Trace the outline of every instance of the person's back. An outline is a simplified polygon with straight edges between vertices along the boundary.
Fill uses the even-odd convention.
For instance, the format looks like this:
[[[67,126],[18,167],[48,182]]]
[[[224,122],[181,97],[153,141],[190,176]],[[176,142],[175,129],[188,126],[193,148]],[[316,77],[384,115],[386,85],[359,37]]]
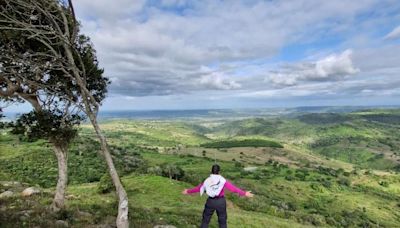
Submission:
[[[217,212],[218,218],[219,227],[222,228],[227,227],[227,222],[226,201],[224,197],[224,189],[228,189],[230,191],[234,193],[238,193],[239,196],[253,197],[253,195],[250,191],[246,192],[237,187],[220,175],[219,176],[220,169],[219,165],[212,165],[211,175],[202,183],[195,187],[191,189],[186,189],[181,193],[186,194],[190,194],[200,192],[200,196],[205,192],[209,196],[207,200],[204,208],[202,221],[201,228],[205,228],[209,226],[208,225],[215,210]]]

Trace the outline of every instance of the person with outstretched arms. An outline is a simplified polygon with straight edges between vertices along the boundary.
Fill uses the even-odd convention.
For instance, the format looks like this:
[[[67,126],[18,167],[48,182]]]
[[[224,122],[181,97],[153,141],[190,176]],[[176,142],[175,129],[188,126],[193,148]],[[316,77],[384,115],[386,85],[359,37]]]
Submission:
[[[220,166],[216,164],[212,165],[211,174],[205,181],[201,183],[197,186],[191,189],[184,189],[182,193],[186,195],[200,192],[200,196],[205,192],[208,196],[204,209],[202,219],[201,228],[207,228],[212,216],[215,210],[217,212],[219,227],[222,228],[227,228],[227,220],[226,201],[224,197],[224,190],[226,189],[243,197],[251,197],[255,196],[249,191],[245,191],[237,187],[220,175]]]

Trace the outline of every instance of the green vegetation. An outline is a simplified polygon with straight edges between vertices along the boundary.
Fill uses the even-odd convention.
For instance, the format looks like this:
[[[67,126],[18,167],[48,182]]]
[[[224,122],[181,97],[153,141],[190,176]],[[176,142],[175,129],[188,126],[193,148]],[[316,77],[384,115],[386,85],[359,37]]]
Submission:
[[[283,146],[277,142],[259,139],[245,139],[243,140],[230,140],[218,141],[207,143],[201,144],[202,147],[209,148],[223,148],[242,147],[266,147],[279,148],[283,148]]]
[[[324,125],[327,124],[334,124],[343,123],[352,119],[351,116],[334,113],[313,113],[309,114],[306,114],[298,117],[299,120],[308,124]]]
[[[11,145],[0,147],[2,150],[1,155],[6,155],[0,157],[0,173],[4,173],[14,178],[12,179],[43,187],[51,187],[55,186],[57,178],[57,161],[54,154],[51,150],[49,144],[44,141],[39,141],[32,143],[21,141],[17,137],[8,135],[5,141],[11,143]],[[82,139],[74,142],[70,149],[69,156],[68,171],[70,184],[89,183],[98,181],[107,171],[105,163],[99,153],[100,147],[97,142],[91,139]],[[129,173],[137,169],[142,169],[146,167],[145,162],[138,153],[134,152],[135,147],[129,150],[120,148],[113,146],[112,149],[115,159],[116,165],[121,173]],[[14,155],[13,151],[18,151]]]
[[[306,227],[314,226],[331,227],[398,227],[400,223],[400,190],[399,159],[400,123],[394,122],[390,124],[368,119],[365,115],[396,114],[379,111],[370,111],[336,115],[323,115],[324,123],[310,122],[304,118],[316,118],[317,114],[298,117],[260,118],[220,122],[213,124],[211,120],[186,122],[162,121],[130,121],[126,120],[106,121],[102,126],[106,131],[115,161],[130,200],[131,224],[136,227],[151,227],[155,225],[168,224],[180,227],[194,227],[199,224],[205,198],[197,195],[187,196],[179,194],[183,189],[197,185],[209,175],[210,167],[216,160],[221,166],[223,175],[241,188],[254,191],[255,199],[245,199],[229,193],[227,195],[230,227]],[[41,194],[28,198],[22,198],[18,195],[0,200],[0,223],[6,227],[55,226],[56,220],[64,220],[72,227],[96,226],[115,223],[116,205],[115,193],[102,158],[98,153],[99,146],[88,127],[84,124],[77,139],[71,144],[69,158],[69,182],[66,210],[56,214],[49,212],[45,206],[51,202],[57,171],[56,161],[48,143],[42,140],[30,142],[12,135],[6,130],[0,131],[0,181],[18,181],[25,183],[22,188],[34,185],[44,188]],[[0,193],[17,188],[4,186],[0,182]],[[31,211],[27,220],[20,216],[22,211]],[[216,227],[217,221],[214,215],[211,227]]]

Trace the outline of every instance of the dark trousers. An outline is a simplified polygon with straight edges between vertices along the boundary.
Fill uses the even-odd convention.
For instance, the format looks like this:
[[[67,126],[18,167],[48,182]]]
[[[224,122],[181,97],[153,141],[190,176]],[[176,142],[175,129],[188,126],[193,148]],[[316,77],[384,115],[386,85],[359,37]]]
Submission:
[[[219,227],[222,228],[227,228],[227,216],[226,205],[226,201],[224,197],[220,197],[222,198],[209,198],[207,199],[203,213],[201,228],[207,228],[212,216],[215,210],[217,212]]]

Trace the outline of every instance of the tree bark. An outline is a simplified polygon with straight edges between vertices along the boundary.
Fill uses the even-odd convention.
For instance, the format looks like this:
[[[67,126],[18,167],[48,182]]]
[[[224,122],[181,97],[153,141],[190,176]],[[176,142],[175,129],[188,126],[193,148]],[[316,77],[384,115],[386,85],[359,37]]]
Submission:
[[[118,228],[129,228],[128,211],[128,199],[127,194],[120,180],[120,178],[114,165],[112,157],[110,152],[108,146],[106,139],[102,133],[100,128],[97,122],[97,118],[92,114],[90,114],[89,117],[101,144],[101,148],[108,167],[109,168],[109,172],[116,190],[117,195],[119,199],[118,211],[118,215],[116,220],[116,224]]]
[[[117,228],[129,228],[128,211],[128,199],[127,194],[121,182],[113,161],[105,136],[103,135],[99,125],[97,121],[97,107],[98,105],[93,97],[88,90],[85,83],[82,78],[76,65],[73,57],[71,48],[72,47],[65,43],[63,44],[66,56],[71,67],[72,75],[76,81],[77,85],[81,88],[82,95],[85,108],[85,112],[89,118],[95,130],[97,136],[100,142],[102,152],[109,170],[110,175],[114,184],[119,201],[118,209],[118,213],[116,221]],[[96,105],[96,110],[93,110],[92,104]],[[68,25],[66,22],[65,24],[66,28]]]
[[[68,163],[67,162],[68,158],[67,153],[67,148],[63,146],[60,146],[56,144],[55,143],[53,147],[57,158],[58,166],[58,178],[55,195],[53,200],[52,207],[51,205],[52,210],[56,212],[64,208],[65,204],[65,194],[68,180],[67,167]]]
[[[57,182],[55,195],[52,202],[51,209],[56,212],[64,208],[65,204],[65,194],[68,181],[67,164],[68,166],[68,144],[65,144],[65,142],[58,143],[57,140],[49,140],[53,145],[53,150],[56,156],[58,165],[58,178]],[[30,103],[36,112],[41,112],[44,110],[40,104],[36,95],[28,95],[18,94],[25,100]]]

